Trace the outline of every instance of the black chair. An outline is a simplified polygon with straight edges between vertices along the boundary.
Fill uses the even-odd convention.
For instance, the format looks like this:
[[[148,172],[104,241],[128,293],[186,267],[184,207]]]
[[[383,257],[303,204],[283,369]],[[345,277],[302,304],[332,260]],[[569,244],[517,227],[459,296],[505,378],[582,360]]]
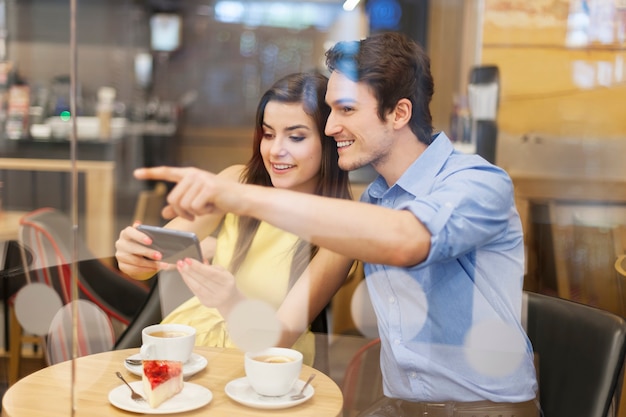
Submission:
[[[140,307],[138,312],[115,342],[114,350],[116,350],[141,347],[142,342],[142,337],[141,333],[143,328],[154,324],[158,324],[163,318],[159,290],[158,279],[158,275],[152,279],[152,286],[148,295],[144,303]]]
[[[615,314],[568,300],[525,291],[527,333],[533,346],[538,363],[539,397],[544,417],[606,417],[617,415],[623,379],[624,362],[626,351],[626,321]],[[357,352],[349,363],[342,388],[345,397],[344,406],[345,416],[363,409],[371,402],[377,399],[383,390],[374,391],[381,383],[382,377],[379,367],[379,340],[375,339]]]
[[[126,329],[118,338],[113,349],[122,349],[140,347],[142,342],[141,337],[141,332],[144,327],[154,324],[158,324],[165,317],[174,309],[194,295],[187,287],[177,271],[171,270],[169,271],[161,271],[150,280],[153,281],[151,289],[147,298],[131,321]]]
[[[538,358],[539,397],[545,417],[607,417],[611,409],[617,415],[623,378],[623,371],[626,348],[626,323],[621,317],[596,308],[559,298],[527,292],[527,332]]]
[[[0,284],[2,284],[2,294],[4,321],[4,347],[5,351],[9,351],[9,306],[11,297],[15,295],[26,283],[25,268],[29,267],[33,260],[33,256],[31,252],[25,248],[21,247],[18,241],[14,240],[0,242],[0,263],[3,267],[0,271]]]

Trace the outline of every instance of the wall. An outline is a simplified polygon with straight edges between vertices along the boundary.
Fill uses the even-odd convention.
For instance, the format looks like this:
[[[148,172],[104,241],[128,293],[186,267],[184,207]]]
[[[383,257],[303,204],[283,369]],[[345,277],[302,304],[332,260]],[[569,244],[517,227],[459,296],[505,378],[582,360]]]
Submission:
[[[431,69],[435,84],[435,91],[430,108],[433,119],[433,125],[436,131],[446,131],[450,137],[450,118],[453,107],[453,99],[455,95],[466,95],[470,69],[473,65],[478,65],[480,53],[481,17],[483,12],[482,0],[438,0],[430,2],[428,22],[427,50],[431,61]]]
[[[143,92],[135,81],[134,59],[137,52],[149,52],[149,18],[152,12],[146,7],[147,3],[133,0],[92,0],[77,4],[78,77],[84,101],[94,100],[97,89],[104,84],[117,88],[119,98],[129,107],[143,100],[155,99],[186,105],[185,124],[193,128],[189,134],[202,140],[205,128],[249,126],[254,117],[259,96],[278,78],[292,72],[312,70],[321,67],[326,35],[358,38],[363,32],[364,21],[347,19],[351,30],[333,31],[332,23],[340,17],[346,23],[340,6],[337,2],[319,3],[329,5],[319,12],[326,27],[309,26],[297,29],[220,22],[215,18],[211,0],[186,0],[177,2],[176,10],[183,18],[182,47],[171,53],[152,53],[154,70],[152,84]],[[47,87],[54,76],[70,74],[69,32],[69,3],[62,0],[9,0],[7,4],[7,19],[9,32],[8,59],[15,63],[21,75],[31,84]],[[295,8],[301,3],[293,1]]]
[[[326,16],[329,27],[325,29],[308,28],[301,30],[265,27],[249,28],[243,25],[209,22],[206,16],[194,16],[191,10],[187,11],[186,44],[184,53],[173,57],[162,67],[170,74],[185,74],[185,77],[161,76],[160,90],[167,89],[181,94],[192,88],[200,93],[194,103],[185,112],[185,123],[181,133],[182,139],[178,157],[180,165],[193,165],[216,172],[234,163],[244,163],[249,160],[254,118],[259,97],[280,77],[289,73],[316,69],[324,71],[323,56],[329,42],[363,37],[367,32],[368,21],[361,9]],[[243,56],[238,42],[253,32],[255,46],[247,56]]]
[[[128,103],[133,100],[134,89],[133,62],[135,51],[146,47],[148,41],[145,11],[131,0],[78,2],[77,13],[77,74],[83,99],[82,104],[89,106],[89,101],[95,101],[95,95],[98,88],[103,85],[114,86],[118,92],[118,98]],[[20,75],[33,87],[49,87],[53,77],[70,74],[69,24],[70,12],[69,2],[60,0],[32,0],[27,2],[16,0],[8,0],[7,5],[8,46],[7,59],[15,65]]]
[[[482,63],[499,65],[501,77],[501,98],[498,120],[500,130],[506,134],[521,135],[526,133],[559,137],[591,139],[626,138],[626,119],[624,115],[624,102],[626,98],[626,43],[617,39],[606,45],[593,40],[588,46],[576,48],[566,46],[570,8],[577,1],[563,0],[484,0],[484,9],[481,58]],[[607,21],[602,24],[616,33],[617,16],[615,21]],[[587,2],[598,4],[613,4],[613,2]]]
[[[115,87],[129,117],[154,104],[167,102],[185,106],[176,143],[177,152],[176,161],[182,165],[194,165],[217,171],[233,163],[242,163],[248,159],[252,125],[259,97],[274,81],[285,74],[323,67],[322,59],[326,40],[356,39],[366,33],[368,23],[361,12],[343,13],[338,3],[326,3],[334,7],[323,12],[322,19],[328,27],[310,27],[295,29],[223,23],[216,20],[209,0],[187,0],[178,2],[176,7],[183,20],[182,48],[172,53],[153,53],[154,71],[152,84],[144,91],[137,85],[134,73],[134,55],[149,50],[148,18],[152,12],[145,7],[147,3],[133,0],[93,0],[78,3],[78,77],[82,98],[78,109],[85,114],[93,114],[97,89],[104,84]],[[7,0],[9,32],[8,58],[16,65],[21,76],[33,86],[49,88],[53,77],[70,73],[69,28],[69,3],[63,0]]]

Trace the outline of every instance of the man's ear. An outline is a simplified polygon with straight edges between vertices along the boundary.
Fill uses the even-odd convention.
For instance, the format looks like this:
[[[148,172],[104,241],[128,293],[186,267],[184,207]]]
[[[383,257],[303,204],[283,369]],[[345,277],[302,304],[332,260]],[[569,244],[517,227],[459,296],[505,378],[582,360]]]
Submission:
[[[398,128],[402,127],[408,124],[411,118],[412,114],[412,104],[409,99],[405,98],[401,98],[398,102],[393,112],[394,119],[393,119],[395,127]]]

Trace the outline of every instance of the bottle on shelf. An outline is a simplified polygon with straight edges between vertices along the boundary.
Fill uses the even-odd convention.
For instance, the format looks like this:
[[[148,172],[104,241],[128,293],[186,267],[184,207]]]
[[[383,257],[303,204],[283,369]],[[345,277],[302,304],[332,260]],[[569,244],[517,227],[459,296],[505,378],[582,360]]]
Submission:
[[[99,125],[99,133],[100,139],[105,140],[111,139],[111,122],[116,94],[116,90],[111,87],[101,87],[98,91],[98,99],[96,111],[97,113]]]

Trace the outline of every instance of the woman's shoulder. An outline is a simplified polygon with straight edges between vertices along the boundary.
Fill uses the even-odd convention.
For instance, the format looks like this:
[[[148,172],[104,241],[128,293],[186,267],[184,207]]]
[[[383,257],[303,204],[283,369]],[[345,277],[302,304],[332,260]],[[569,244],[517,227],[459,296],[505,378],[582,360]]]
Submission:
[[[232,165],[224,169],[218,173],[218,176],[224,178],[231,180],[241,182],[241,175],[246,167],[240,163],[236,165]]]

